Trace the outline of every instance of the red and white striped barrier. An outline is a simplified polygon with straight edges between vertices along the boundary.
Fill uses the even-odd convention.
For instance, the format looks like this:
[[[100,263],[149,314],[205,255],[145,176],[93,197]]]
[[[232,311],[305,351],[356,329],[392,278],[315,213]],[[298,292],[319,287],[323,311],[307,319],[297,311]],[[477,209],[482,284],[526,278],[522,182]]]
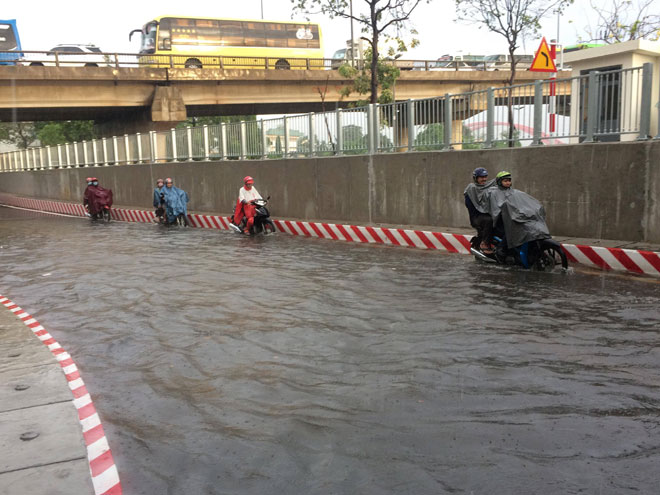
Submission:
[[[95,495],[122,495],[122,490],[117,469],[100,420],[88,391],[72,358],[36,319],[9,299],[0,295],[0,303],[13,313],[46,345],[52,354],[59,363],[63,371],[74,398],[73,403],[77,411],[82,428]]]
[[[465,235],[416,230],[297,221],[274,220],[276,227],[282,232],[295,235],[363,243],[368,243],[439,250],[454,253],[469,254],[471,235]],[[600,268],[606,270],[624,271],[655,276],[660,276],[660,253],[651,251],[586,246],[582,245],[562,244],[570,261]],[[17,197],[0,193],[0,203],[37,210],[85,217],[85,211],[82,205]],[[188,220],[193,227],[229,230],[230,217],[193,214],[188,214]],[[153,211],[118,209],[112,209],[112,218],[121,221],[149,223],[155,218]]]
[[[562,244],[564,250],[569,261],[596,267],[606,270],[625,271],[656,276],[660,276],[660,253],[651,251],[616,248],[596,247],[582,245]]]

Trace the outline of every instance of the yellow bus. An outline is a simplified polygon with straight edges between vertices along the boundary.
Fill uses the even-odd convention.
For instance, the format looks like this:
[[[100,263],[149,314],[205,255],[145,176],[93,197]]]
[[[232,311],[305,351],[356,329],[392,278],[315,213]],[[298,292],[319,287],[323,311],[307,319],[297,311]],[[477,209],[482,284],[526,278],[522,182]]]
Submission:
[[[321,32],[319,24],[300,22],[226,19],[176,16],[162,16],[146,23],[142,28],[130,32],[129,41],[135,32],[141,33],[140,63],[153,67],[220,68],[247,68],[290,69],[323,68],[323,54]]]

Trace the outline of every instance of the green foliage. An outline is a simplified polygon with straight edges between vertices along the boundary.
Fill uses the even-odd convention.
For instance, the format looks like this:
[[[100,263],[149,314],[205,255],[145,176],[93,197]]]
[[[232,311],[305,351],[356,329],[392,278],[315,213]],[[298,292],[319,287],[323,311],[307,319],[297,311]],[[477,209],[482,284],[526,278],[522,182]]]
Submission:
[[[368,139],[359,125],[346,125],[341,128],[342,136],[343,150],[366,150],[368,147]]]
[[[14,123],[0,123],[0,142],[3,142],[15,145],[18,149],[27,149],[37,139],[37,135],[35,127],[33,123],[25,122],[18,122]]]
[[[78,142],[95,139],[94,125],[94,121],[90,120],[84,121],[45,122],[34,123],[37,131],[37,135],[43,146],[54,145],[66,143]]]
[[[14,145],[21,149],[25,149],[31,145],[38,139],[42,146],[51,146],[65,143],[80,142],[84,140],[90,140],[95,138],[93,121],[53,121],[51,122],[23,122],[0,124],[0,141],[6,142]]]
[[[191,117],[184,121],[177,124],[176,128],[195,127],[207,125],[207,126],[214,125],[218,125],[222,123],[234,123],[244,121],[256,121],[256,115],[236,115],[234,116],[213,116],[195,117]]]
[[[347,63],[339,67],[339,73],[344,77],[351,80],[351,84],[347,86],[342,87],[340,93],[343,97],[347,97],[352,93],[356,93],[360,95],[371,95],[371,51],[367,49],[367,58],[368,64],[361,64],[361,68],[354,67]],[[400,69],[385,59],[380,58],[377,62],[377,79],[380,90],[380,94],[378,95],[377,102],[383,104],[394,102],[394,93],[395,83],[400,74]],[[351,107],[355,107],[367,105],[370,101],[369,99],[361,99],[348,105]]]
[[[660,38],[660,16],[657,12],[660,8],[656,0],[610,0],[606,6],[602,0],[595,4],[593,0],[589,3],[597,16],[596,26],[593,30],[590,25],[586,29],[589,41],[602,41],[609,44],[638,39],[646,39],[657,42]]]
[[[434,123],[430,124],[427,124],[424,129],[415,135],[414,145],[415,149],[421,151],[427,151],[443,149],[446,146],[443,144],[444,136],[444,125],[441,123]]]
[[[416,33],[410,26],[410,16],[415,9],[422,1],[428,3],[432,0],[365,0],[352,2],[348,0],[291,0],[294,14],[301,13],[321,13],[327,15],[331,18],[340,18],[351,19],[357,23],[363,35],[361,39],[369,44],[374,57],[370,57],[370,69],[369,74],[361,74],[363,79],[366,75],[369,81],[368,88],[365,92],[356,91],[360,94],[370,94],[369,103],[379,103],[378,89],[381,83],[379,74],[381,70],[376,66],[383,56],[379,53],[381,40],[389,41],[394,40],[394,44],[385,49],[387,57],[396,58],[408,48],[419,44],[418,39],[406,43],[401,35],[405,32]],[[392,95],[387,91],[383,91],[385,101],[391,101]],[[355,83],[364,90],[364,81],[361,79]],[[350,74],[344,77],[352,79],[359,74]],[[390,31],[397,34],[389,35]],[[360,13],[362,8],[366,13]],[[385,79],[390,76],[383,76]]]

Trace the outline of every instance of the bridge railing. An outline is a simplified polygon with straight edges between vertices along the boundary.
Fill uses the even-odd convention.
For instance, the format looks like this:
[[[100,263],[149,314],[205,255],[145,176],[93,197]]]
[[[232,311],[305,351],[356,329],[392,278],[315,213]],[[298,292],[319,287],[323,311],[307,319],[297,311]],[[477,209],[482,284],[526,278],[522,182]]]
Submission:
[[[188,55],[156,55],[124,53],[40,51],[29,51],[23,50],[18,61],[11,61],[6,65],[33,66],[124,68],[138,67],[147,68],[231,69],[282,69],[305,70],[336,70],[346,61],[342,59],[308,58],[212,56],[206,54]],[[510,70],[510,62],[483,61],[467,62],[456,61],[397,59],[389,62],[403,70],[436,71],[473,71]],[[516,67],[522,71],[530,66],[528,62],[519,62]],[[15,55],[16,52],[0,51],[0,56],[5,53]],[[364,61],[353,62],[360,68]]]
[[[541,80],[530,83],[416,100],[276,118],[197,126],[181,127],[167,131],[117,136],[0,153],[0,172],[201,160],[264,159],[438,150],[492,148],[511,146],[529,146],[651,138],[651,117],[660,122],[660,109],[652,116],[652,63],[641,67],[603,72],[553,81]]]

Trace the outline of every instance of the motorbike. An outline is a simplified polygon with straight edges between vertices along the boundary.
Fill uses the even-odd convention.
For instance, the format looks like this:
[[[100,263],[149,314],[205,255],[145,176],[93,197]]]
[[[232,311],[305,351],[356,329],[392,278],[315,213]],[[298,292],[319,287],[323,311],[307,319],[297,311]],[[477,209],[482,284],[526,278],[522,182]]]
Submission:
[[[540,202],[526,193],[513,189],[505,190],[499,189],[491,193],[492,204],[491,213],[495,220],[495,227],[492,241],[494,248],[491,253],[484,253],[480,248],[481,239],[477,236],[472,238],[470,252],[479,260],[489,263],[496,263],[510,265],[518,265],[528,269],[550,271],[560,264],[565,270],[568,266],[567,257],[560,244],[551,238],[545,219],[545,210]]]
[[[527,269],[532,269],[542,271],[552,271],[559,263],[565,270],[568,266],[567,257],[559,243],[552,239],[540,239],[526,242],[523,244],[514,248],[509,248],[504,238],[497,236],[493,236],[493,244],[495,248],[493,254],[485,254],[479,248],[481,240],[477,235],[471,239],[471,245],[470,252],[474,255],[476,259],[488,263],[494,263],[506,265],[516,265],[521,266]]]
[[[111,216],[110,211],[111,207],[108,205],[103,205],[100,211],[93,214],[89,213],[89,207],[86,207],[87,211],[87,216],[91,218],[92,221],[101,221],[107,223],[111,221]]]
[[[270,214],[266,206],[270,197],[269,196],[265,199],[252,200],[256,208],[254,222],[250,230],[250,235],[267,234],[271,234],[277,231],[275,224],[270,218]],[[244,217],[241,221],[239,225],[230,222],[230,227],[237,233],[242,233],[247,223],[247,217]]]

